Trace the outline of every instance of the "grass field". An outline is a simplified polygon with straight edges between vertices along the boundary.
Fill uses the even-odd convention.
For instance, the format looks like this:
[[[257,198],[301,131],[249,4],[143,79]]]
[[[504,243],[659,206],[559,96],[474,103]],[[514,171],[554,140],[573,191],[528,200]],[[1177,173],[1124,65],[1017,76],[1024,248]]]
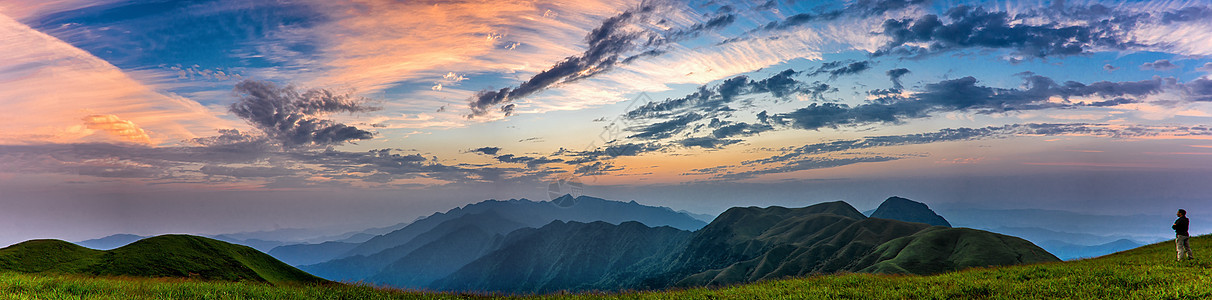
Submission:
[[[1198,260],[1175,262],[1173,242],[1164,242],[1094,259],[997,268],[978,268],[930,276],[899,276],[864,274],[848,274],[789,279],[718,288],[704,288],[656,292],[561,294],[518,297],[540,299],[796,299],[807,298],[834,299],[1035,299],[1050,298],[1106,299],[1212,299],[1212,236],[1200,236],[1190,240]],[[155,279],[0,273],[0,299],[377,299],[453,299],[486,298],[478,295],[411,292],[341,284],[272,284],[243,282],[195,281],[180,279]]]

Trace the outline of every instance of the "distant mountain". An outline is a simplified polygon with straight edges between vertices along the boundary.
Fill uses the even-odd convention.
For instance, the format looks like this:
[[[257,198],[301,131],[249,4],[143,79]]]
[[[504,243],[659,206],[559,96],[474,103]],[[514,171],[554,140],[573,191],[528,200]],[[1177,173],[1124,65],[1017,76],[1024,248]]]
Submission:
[[[868,216],[874,218],[879,218],[922,223],[938,226],[951,227],[949,222],[929,208],[926,204],[895,196],[887,199],[873,212]]]
[[[219,235],[208,236],[209,238],[234,244],[248,246],[262,252],[267,252],[274,248],[288,244],[287,242],[276,240],[250,239],[242,239],[236,238],[230,235],[223,234]]]
[[[266,253],[292,266],[297,266],[315,264],[330,260],[341,255],[351,250],[359,244],[356,243],[331,241],[317,244],[296,244],[279,246],[272,249]]]
[[[446,271],[441,265],[459,262],[464,263],[469,262],[484,253],[477,250],[485,245],[472,246],[455,241],[465,238],[459,234],[467,234],[470,229],[489,238],[495,235],[502,235],[528,225],[502,216],[498,212],[489,210],[481,213],[467,214],[448,220],[417,236],[406,243],[371,255],[358,255],[341,258],[318,264],[301,266],[300,268],[321,277],[341,281],[369,281],[375,276],[382,280],[411,285],[423,273],[443,272],[442,276],[457,269],[462,263]],[[407,260],[400,261],[419,249],[428,245],[433,254],[439,255],[440,265],[427,264],[428,258],[414,256]],[[491,243],[488,239],[472,241],[476,243]],[[430,267],[434,269],[420,271],[419,267]]]
[[[1121,239],[1114,241],[1097,245],[1081,245],[1069,243],[1061,241],[1051,240],[1038,243],[1041,247],[1054,254],[1061,259],[1068,260],[1087,258],[1093,258],[1139,247],[1144,245],[1128,239]]]
[[[430,216],[416,221],[401,229],[370,239],[348,252],[343,256],[364,255],[371,255],[387,249],[402,245],[443,222],[466,214],[481,213],[491,210],[506,218],[524,223],[529,227],[538,227],[555,220],[584,222],[601,221],[616,224],[627,221],[637,221],[650,226],[668,226],[685,230],[695,230],[706,225],[704,221],[698,220],[686,214],[676,212],[666,207],[657,207],[638,204],[634,201],[626,202],[613,201],[587,196],[572,197],[571,195],[565,195],[551,201],[536,202],[524,199],[503,201],[489,200],[450,210],[444,213],[436,213]]]
[[[708,225],[693,233],[628,224],[556,222],[538,229],[522,229],[508,235],[500,248],[468,264],[449,276],[435,281],[430,288],[442,290],[528,293],[556,291],[615,290],[728,285],[797,276],[841,272],[864,272],[930,274],[977,266],[1021,264],[1057,260],[1054,256],[1025,240],[973,229],[936,227],[923,223],[866,217],[845,202],[838,201],[797,208],[769,207],[735,207],[724,212]]]
[[[717,215],[707,214],[700,214],[694,213],[684,210],[678,210],[677,212],[686,214],[698,220],[700,220],[708,223],[712,221],[713,221],[716,216]]]
[[[213,280],[252,281],[276,283],[323,282],[324,280],[301,271],[247,246],[236,245],[208,238],[188,235],[164,235],[143,239],[116,249],[105,251],[89,249],[59,240],[33,240],[0,249],[0,271],[12,271],[30,273],[59,273],[122,276],[153,277],[175,277]]]
[[[142,236],[130,234],[115,234],[109,236],[77,242],[75,244],[85,247],[98,250],[108,250],[120,247],[132,243],[141,239],[146,238],[146,236]]]
[[[1140,241],[1151,242],[1173,239],[1173,233],[1168,226],[1176,219],[1172,211],[1162,215],[1102,215],[1069,211],[1034,209],[984,209],[940,206],[933,208],[944,216],[955,226],[983,229],[1018,236],[1019,234],[997,231],[1004,228],[1033,228],[1065,233],[1085,234],[1112,238],[1099,241],[1085,241],[1078,243],[1091,245],[1104,243],[1124,238]],[[1191,231],[1204,232],[1212,231],[1212,223],[1204,222],[1198,224],[1192,223]],[[1020,236],[1035,242],[1041,242],[1045,240],[1024,236]]]
[[[1108,236],[1083,233],[1079,233],[1065,232],[1041,228],[1027,227],[997,227],[985,229],[986,230],[1003,234],[1010,235],[1026,239],[1040,244],[1049,241],[1061,241],[1069,244],[1078,245],[1096,245],[1108,243],[1123,239],[1131,239],[1131,236],[1119,235],[1112,235]]]
[[[598,221],[590,223],[555,221],[538,229],[530,228],[514,231],[506,237],[501,248],[466,265],[453,274],[437,281],[431,286],[435,289],[461,291],[471,290],[486,291],[505,291],[511,293],[546,293],[564,290],[575,291],[616,289],[621,286],[634,286],[640,280],[660,270],[660,255],[679,251],[692,233],[665,226],[653,228],[637,222],[626,222],[616,225]]]

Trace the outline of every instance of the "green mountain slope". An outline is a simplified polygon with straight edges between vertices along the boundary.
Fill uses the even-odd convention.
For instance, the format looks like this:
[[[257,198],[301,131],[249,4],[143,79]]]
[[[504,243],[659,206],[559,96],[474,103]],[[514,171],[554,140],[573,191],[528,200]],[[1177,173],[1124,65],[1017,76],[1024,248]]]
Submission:
[[[24,242],[0,250],[0,271],[11,271],[29,273],[55,273],[147,277],[176,277],[215,280],[244,281],[279,283],[323,282],[324,280],[294,268],[252,248],[202,237],[186,235],[163,235],[144,239],[116,249],[105,251],[93,250],[58,240],[37,240]]]
[[[80,272],[89,266],[97,262],[97,258],[103,251],[90,249],[60,240],[41,239],[26,241],[0,249],[0,270],[6,270],[29,273],[47,272],[62,273],[73,273]]]
[[[1033,244],[1020,238],[965,228],[932,227],[911,235],[895,239],[881,245],[873,252],[862,259],[860,265],[870,265],[862,269],[862,272],[904,274],[932,274],[974,267],[1014,265],[1058,261],[1056,257]]]
[[[639,280],[656,271],[661,254],[675,252],[692,233],[666,226],[650,227],[638,222],[626,222],[616,225],[600,221],[589,223],[555,221],[538,229],[528,228],[515,231],[507,236],[500,249],[470,263],[450,275],[435,282],[431,287],[441,290],[466,291],[500,291],[514,293],[545,293],[562,290],[578,291],[591,290],[610,290],[632,286]]]

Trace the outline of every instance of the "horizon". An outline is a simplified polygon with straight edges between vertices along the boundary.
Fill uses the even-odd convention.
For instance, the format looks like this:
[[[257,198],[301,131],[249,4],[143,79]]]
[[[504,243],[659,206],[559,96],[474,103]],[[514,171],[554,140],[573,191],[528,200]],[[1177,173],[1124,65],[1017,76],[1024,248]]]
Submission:
[[[1207,2],[1154,1],[940,2],[906,0],[820,1],[562,1],[511,3],[488,1],[204,1],[188,2],[60,1],[44,3],[0,0],[0,149],[0,246],[40,237],[77,241],[119,234],[224,234],[292,228],[345,232],[393,225],[488,199],[550,200],[564,192],[715,216],[731,207],[802,206],[841,200],[863,212],[896,195],[938,208],[1051,210],[1101,216],[1169,216],[1182,207],[1200,230],[1211,217],[1212,136],[1212,9]],[[1142,230],[1167,235],[1168,224],[1149,224]]]

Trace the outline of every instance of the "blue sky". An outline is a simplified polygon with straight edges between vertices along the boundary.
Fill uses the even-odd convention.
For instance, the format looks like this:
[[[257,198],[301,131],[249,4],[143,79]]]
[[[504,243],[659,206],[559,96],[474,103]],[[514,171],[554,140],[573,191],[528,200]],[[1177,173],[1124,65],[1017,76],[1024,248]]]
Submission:
[[[933,204],[1005,208],[1046,208],[1109,214],[1166,214],[1178,207],[1207,208],[1209,190],[1198,180],[1211,174],[1212,139],[1212,7],[1201,1],[1100,2],[1094,1],[948,2],[887,0],[829,2],[631,1],[215,1],[0,1],[0,107],[0,196],[1,242],[40,237],[79,239],[115,233],[217,233],[290,227],[357,228],[388,225],[486,198],[546,200],[549,182],[573,177],[586,184],[588,194],[713,214],[732,206],[801,205],[843,199],[863,209],[893,194]],[[59,215],[76,221],[56,225]]]

